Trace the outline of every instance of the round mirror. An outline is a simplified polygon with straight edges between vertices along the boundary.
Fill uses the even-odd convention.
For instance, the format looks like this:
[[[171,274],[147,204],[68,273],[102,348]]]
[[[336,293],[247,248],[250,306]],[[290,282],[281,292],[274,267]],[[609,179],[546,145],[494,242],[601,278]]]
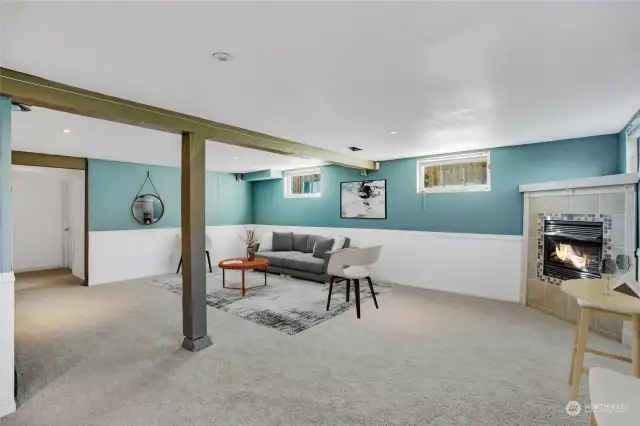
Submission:
[[[133,203],[131,208],[133,217],[141,224],[146,225],[151,225],[159,221],[162,217],[164,213],[164,205],[161,199],[157,196],[153,194],[143,194],[138,196],[137,196]]]

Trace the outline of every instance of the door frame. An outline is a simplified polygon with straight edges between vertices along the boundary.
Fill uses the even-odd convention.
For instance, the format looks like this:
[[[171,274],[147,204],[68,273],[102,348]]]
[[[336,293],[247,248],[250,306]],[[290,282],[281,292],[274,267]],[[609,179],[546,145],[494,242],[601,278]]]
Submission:
[[[84,271],[85,278],[82,285],[89,286],[89,225],[88,214],[89,204],[88,197],[89,193],[88,184],[88,179],[89,175],[87,158],[56,155],[19,151],[13,150],[11,160],[13,165],[17,165],[43,167],[82,170],[85,172],[84,223]]]

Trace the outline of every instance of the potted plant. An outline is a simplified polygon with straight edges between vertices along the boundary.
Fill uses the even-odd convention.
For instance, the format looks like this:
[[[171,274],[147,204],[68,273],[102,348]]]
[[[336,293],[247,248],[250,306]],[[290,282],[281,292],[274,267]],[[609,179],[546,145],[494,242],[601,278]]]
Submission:
[[[239,236],[246,246],[247,260],[252,261],[255,259],[256,246],[258,243],[258,234],[256,228],[244,228],[244,234]]]

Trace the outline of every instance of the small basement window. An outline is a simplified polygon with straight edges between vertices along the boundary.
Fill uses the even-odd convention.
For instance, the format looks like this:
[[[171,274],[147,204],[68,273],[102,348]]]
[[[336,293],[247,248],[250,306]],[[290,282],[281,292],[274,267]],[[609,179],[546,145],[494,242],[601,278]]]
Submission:
[[[321,169],[317,168],[313,169],[306,169],[289,171],[285,172],[284,179],[284,189],[285,197],[290,198],[313,197],[321,197]]]
[[[453,155],[427,158],[417,160],[417,193],[449,192],[490,191],[491,187],[490,172],[490,157],[489,152],[478,152],[480,153]]]

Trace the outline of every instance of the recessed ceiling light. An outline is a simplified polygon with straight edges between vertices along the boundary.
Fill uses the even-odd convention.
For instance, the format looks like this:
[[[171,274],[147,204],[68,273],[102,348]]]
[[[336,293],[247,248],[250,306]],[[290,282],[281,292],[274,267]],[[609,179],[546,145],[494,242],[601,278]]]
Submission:
[[[241,157],[235,157],[235,160],[237,160]]]
[[[233,60],[233,58],[230,53],[224,52],[217,52],[213,54],[212,57],[220,62],[228,62]]]
[[[394,135],[398,132],[395,131],[390,131],[389,134]]]
[[[63,129],[62,132],[65,133],[69,133],[72,131],[69,129]]]

